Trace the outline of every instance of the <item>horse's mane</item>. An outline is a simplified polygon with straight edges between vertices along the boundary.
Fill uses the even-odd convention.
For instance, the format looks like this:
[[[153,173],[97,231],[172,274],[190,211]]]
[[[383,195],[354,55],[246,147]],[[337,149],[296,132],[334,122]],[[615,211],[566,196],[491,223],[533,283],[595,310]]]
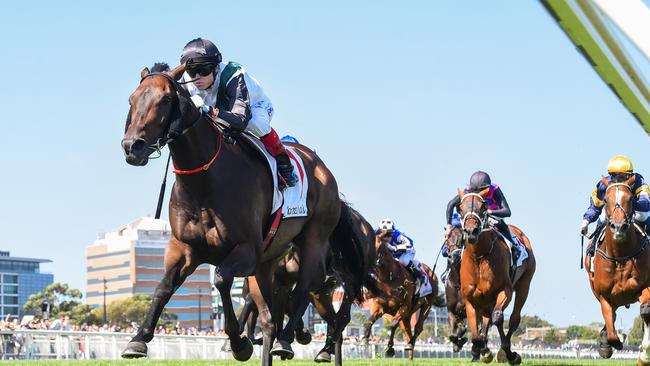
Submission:
[[[167,72],[171,70],[169,65],[167,63],[163,62],[157,62],[151,67],[151,71],[152,73]]]

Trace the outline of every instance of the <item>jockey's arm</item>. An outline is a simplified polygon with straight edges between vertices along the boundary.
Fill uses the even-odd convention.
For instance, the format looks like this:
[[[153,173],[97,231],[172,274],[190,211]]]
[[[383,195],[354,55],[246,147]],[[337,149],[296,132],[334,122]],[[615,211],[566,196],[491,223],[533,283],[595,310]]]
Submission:
[[[460,202],[460,197],[459,195],[455,195],[448,203],[446,211],[446,221],[448,225],[452,225],[452,217],[454,209],[455,209],[459,206]]]
[[[491,211],[490,215],[501,218],[511,217],[511,211],[508,204],[506,199],[501,189],[499,188],[494,191],[494,198],[500,208]]]
[[[397,252],[398,250],[398,248],[390,242],[385,244],[388,249],[392,252]]]
[[[232,129],[236,131],[241,131],[245,130],[252,116],[250,105],[248,89],[247,89],[243,74],[239,74],[229,81],[226,87],[226,93],[229,99],[229,105],[226,111],[220,108],[217,115],[218,119],[224,122]]]
[[[596,187],[592,193],[590,200],[590,205],[587,210],[583,216],[583,220],[587,221],[589,223],[596,221],[600,215],[605,204],[604,200],[604,196],[606,188],[603,183],[599,181]]]
[[[637,188],[635,189],[635,193],[637,198],[634,205],[634,210],[641,212],[646,212],[650,211],[650,188],[641,175],[637,173],[636,176],[636,184]]]
[[[412,249],[413,245],[411,240],[407,237],[405,235],[401,234],[398,239],[398,243],[396,246],[397,249],[400,250],[408,251]]]

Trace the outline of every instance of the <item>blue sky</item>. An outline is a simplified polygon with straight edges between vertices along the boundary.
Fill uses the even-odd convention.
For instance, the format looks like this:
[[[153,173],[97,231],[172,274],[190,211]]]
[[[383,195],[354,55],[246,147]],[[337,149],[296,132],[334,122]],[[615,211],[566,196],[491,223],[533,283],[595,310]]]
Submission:
[[[140,70],[158,60],[176,64],[184,43],[198,36],[214,40],[227,60],[239,61],[262,84],[275,106],[273,125],[281,135],[290,133],[315,150],[335,174],[341,191],[372,224],[389,216],[416,241],[417,257],[432,265],[441,243],[446,203],[477,169],[487,170],[504,191],[514,213],[509,222],[521,227],[531,239],[539,264],[524,314],[536,314],[558,325],[584,324],[603,319],[579,263],[580,240],[577,229],[595,183],[605,171],[607,160],[616,153],[631,156],[639,173],[650,174],[648,137],[536,1],[498,1],[391,2],[194,2],[180,9],[176,3],[115,1],[110,4],[26,2],[5,4],[0,19],[1,66],[5,87],[1,89],[3,142],[0,146],[4,219],[0,221],[1,247],[14,255],[52,258],[53,263],[45,266],[58,280],[85,290],[84,248],[101,232],[111,230],[142,215],[154,213],[164,163],[161,159],[141,168],[126,165],[120,146],[129,96],[138,84]],[[624,328],[628,328],[639,307],[618,311]],[[647,61],[639,64],[649,76]]]

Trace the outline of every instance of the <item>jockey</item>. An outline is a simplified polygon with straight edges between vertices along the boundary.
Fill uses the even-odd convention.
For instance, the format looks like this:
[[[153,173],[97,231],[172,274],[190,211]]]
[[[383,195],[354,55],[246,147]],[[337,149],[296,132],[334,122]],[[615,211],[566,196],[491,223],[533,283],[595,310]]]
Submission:
[[[465,193],[477,193],[489,187],[489,191],[484,199],[488,206],[487,213],[491,219],[495,221],[493,225],[509,242],[514,264],[520,255],[520,250],[516,240],[507,225],[502,218],[511,217],[511,211],[504,195],[502,191],[498,185],[492,184],[490,176],[486,172],[478,171],[472,174],[468,187],[465,189]],[[455,209],[458,213],[461,199],[459,195],[457,195],[448,202],[446,214],[447,222],[445,237],[450,234],[452,227],[452,215]]]
[[[379,229],[388,232],[390,240],[386,242],[386,246],[393,254],[398,261],[405,267],[412,272],[413,276],[420,283],[416,286],[425,282],[424,277],[418,268],[414,258],[416,250],[413,245],[413,240],[400,231],[395,228],[394,222],[390,219],[382,219],[379,225]]]
[[[624,155],[617,155],[610,159],[608,163],[608,175],[604,178],[611,183],[620,183],[624,182],[632,176],[636,176],[632,191],[635,193],[636,199],[633,206],[635,211],[634,216],[634,220],[645,226],[646,233],[650,225],[650,189],[643,177],[638,173],[634,173],[632,161]],[[606,190],[606,186],[602,181],[598,181],[590,199],[590,205],[585,213],[581,224],[580,231],[582,235],[587,235],[589,224],[597,220],[600,215],[605,204],[604,199]],[[587,255],[594,255],[593,239],[587,250]],[[600,219],[597,227],[600,227]]]
[[[231,130],[236,132],[247,131],[259,138],[269,153],[275,157],[282,180],[281,184],[287,186],[295,186],[298,180],[295,174],[289,157],[276,132],[270,125],[273,113],[273,105],[262,89],[258,81],[246,72],[242,66],[234,62],[222,63],[222,56],[217,47],[210,41],[199,37],[188,42],[181,54],[180,63],[185,65],[185,71],[182,78],[183,86],[190,94],[193,102],[205,114],[225,125]]]

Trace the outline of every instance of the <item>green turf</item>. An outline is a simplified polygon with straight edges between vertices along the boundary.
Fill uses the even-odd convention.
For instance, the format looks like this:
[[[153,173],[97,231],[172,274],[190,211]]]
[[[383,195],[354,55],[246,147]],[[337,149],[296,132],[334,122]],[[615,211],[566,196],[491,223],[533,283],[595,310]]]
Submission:
[[[155,365],[174,366],[256,366],[260,364],[260,360],[253,360],[246,362],[207,360],[190,360],[186,361],[180,360],[124,360],[112,361],[108,360],[98,361],[58,361],[50,360],[46,361],[26,360],[24,361],[0,361],[0,365],[30,365],[57,366],[61,365],[84,366],[103,366],[107,365],[134,366],[151,366]],[[457,366],[469,365],[477,366],[482,363],[471,363],[467,360],[457,359],[417,359],[412,362],[399,359],[383,359],[371,360],[366,359],[362,360],[344,360],[344,366],[440,366],[444,365]],[[557,366],[595,365],[626,366],[637,365],[634,360],[623,361],[613,360],[571,360],[549,359],[526,359],[522,362],[522,366],[540,366],[544,365]],[[289,366],[313,366],[318,365],[311,360],[298,360],[286,361],[274,360],[274,365]]]

